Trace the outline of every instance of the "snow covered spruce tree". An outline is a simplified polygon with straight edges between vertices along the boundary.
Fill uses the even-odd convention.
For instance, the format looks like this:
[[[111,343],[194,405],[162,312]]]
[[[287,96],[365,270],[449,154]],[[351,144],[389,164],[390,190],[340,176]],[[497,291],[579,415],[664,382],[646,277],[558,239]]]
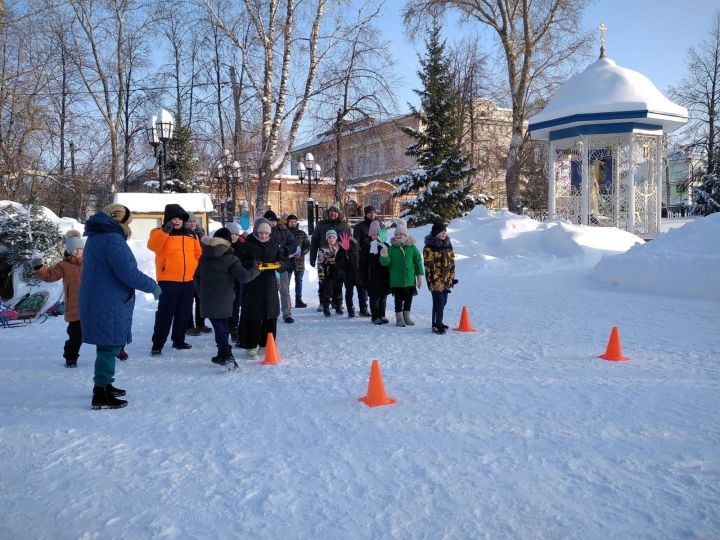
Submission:
[[[695,187],[693,191],[695,198],[695,202],[694,206],[696,211],[702,215],[708,215],[716,212],[720,212],[720,176],[716,173],[710,173],[704,175],[701,181],[701,185]],[[716,167],[715,171],[720,171],[720,168]]]
[[[57,261],[63,254],[64,245],[62,236],[57,226],[40,212],[40,207],[30,203],[25,209],[18,210],[12,204],[0,209],[0,243],[8,248],[7,260],[15,270],[21,269],[21,279],[30,286],[39,283],[30,264],[31,258],[36,254],[47,261]]]
[[[421,69],[418,73],[424,89],[414,90],[420,97],[420,110],[411,106],[411,113],[419,122],[419,129],[405,126],[400,129],[417,142],[407,148],[405,154],[415,158],[419,167],[408,174],[394,178],[392,182],[398,185],[393,194],[399,196],[417,193],[415,200],[402,201],[402,216],[415,226],[437,221],[447,222],[470,212],[476,204],[482,204],[492,199],[487,195],[472,195],[471,176],[476,170],[467,166],[468,157],[461,155],[462,123],[459,98],[445,54],[445,43],[440,40],[440,26],[435,19],[427,42],[426,58],[420,58]]]

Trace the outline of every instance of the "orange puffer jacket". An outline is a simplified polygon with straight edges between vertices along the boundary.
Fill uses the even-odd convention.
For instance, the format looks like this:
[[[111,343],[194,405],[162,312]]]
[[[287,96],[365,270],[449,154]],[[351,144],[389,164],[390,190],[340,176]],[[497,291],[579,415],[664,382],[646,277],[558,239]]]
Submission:
[[[187,282],[192,281],[202,252],[198,238],[194,232],[184,227],[168,234],[161,228],[155,228],[150,233],[147,247],[156,254],[155,261],[157,281]]]

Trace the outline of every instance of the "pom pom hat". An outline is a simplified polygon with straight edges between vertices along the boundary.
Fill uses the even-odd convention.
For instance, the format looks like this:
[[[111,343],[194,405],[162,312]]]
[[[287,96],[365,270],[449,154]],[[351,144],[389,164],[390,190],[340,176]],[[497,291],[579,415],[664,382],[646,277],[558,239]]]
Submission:
[[[68,254],[72,254],[75,249],[84,249],[84,241],[79,231],[73,230],[69,230],[66,234],[66,241],[65,243],[66,247],[65,249]]]
[[[445,225],[441,223],[434,223],[431,229],[431,236],[435,236],[441,232],[445,231],[447,230]]]
[[[395,236],[397,236],[403,234],[406,236],[409,236],[409,234],[406,222],[402,219],[398,219],[396,222]]]
[[[337,238],[337,232],[333,229],[331,229],[327,231],[325,236],[326,240],[330,238],[330,237],[334,237]]]

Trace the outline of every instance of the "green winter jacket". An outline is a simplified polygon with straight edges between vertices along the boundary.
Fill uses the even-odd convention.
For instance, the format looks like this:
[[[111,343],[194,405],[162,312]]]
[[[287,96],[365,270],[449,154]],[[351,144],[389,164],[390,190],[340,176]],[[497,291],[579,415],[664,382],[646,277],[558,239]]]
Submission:
[[[383,256],[383,252],[381,251],[380,261],[381,265],[389,267],[390,281],[390,287],[410,287],[416,285],[416,276],[420,275],[424,275],[424,268],[421,254],[416,245],[413,237],[409,236],[404,244],[399,244],[393,237],[390,241],[390,246],[387,250],[387,256]]]

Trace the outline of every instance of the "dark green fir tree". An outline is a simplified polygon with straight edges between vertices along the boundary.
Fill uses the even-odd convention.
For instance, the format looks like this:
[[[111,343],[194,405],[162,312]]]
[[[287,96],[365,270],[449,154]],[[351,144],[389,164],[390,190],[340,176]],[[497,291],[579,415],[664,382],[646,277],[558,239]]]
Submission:
[[[422,90],[413,90],[420,96],[420,109],[411,106],[412,116],[419,120],[419,129],[402,127],[403,132],[417,141],[407,148],[405,154],[416,159],[418,168],[405,175],[397,177],[392,181],[399,186],[394,191],[395,196],[418,194],[416,198],[402,202],[401,216],[414,226],[441,221],[446,223],[455,218],[466,215],[478,204],[482,204],[492,199],[487,195],[473,195],[471,177],[475,169],[467,166],[468,158],[461,153],[462,127],[459,96],[445,54],[445,44],[440,38],[440,26],[435,20],[430,35],[426,43],[426,56],[420,59],[421,69],[418,73],[423,86]]]
[[[175,128],[171,145],[168,152],[167,168],[168,178],[164,183],[164,189],[169,192],[184,193],[196,192],[201,190],[201,186],[196,177],[197,161],[195,157],[192,129],[189,125],[183,124],[180,117],[176,116],[175,121]]]

